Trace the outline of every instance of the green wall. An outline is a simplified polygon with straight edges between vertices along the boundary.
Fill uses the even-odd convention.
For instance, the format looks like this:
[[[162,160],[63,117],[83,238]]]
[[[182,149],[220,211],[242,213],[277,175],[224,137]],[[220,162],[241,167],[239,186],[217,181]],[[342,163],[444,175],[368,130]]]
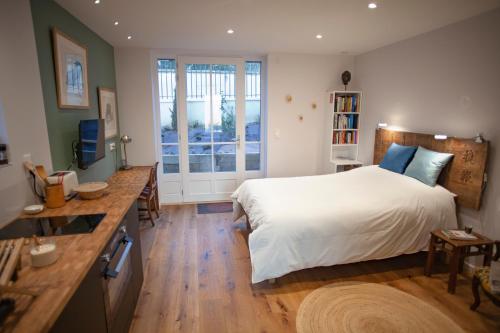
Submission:
[[[72,142],[78,139],[78,124],[81,119],[94,119],[99,117],[97,87],[116,88],[115,74],[114,53],[113,47],[101,38],[63,8],[53,1],[47,0],[31,0],[31,6],[41,78],[51,154],[54,170],[66,169],[72,161]],[[59,109],[57,105],[56,80],[51,37],[51,30],[54,26],[88,48],[88,82],[90,102],[90,109],[81,110],[75,109]],[[119,135],[106,141],[106,157],[85,170],[79,170],[76,164],[72,168],[78,172],[79,182],[104,180],[114,173],[116,165],[121,165]],[[109,149],[109,143],[115,141],[118,149],[112,152]]]

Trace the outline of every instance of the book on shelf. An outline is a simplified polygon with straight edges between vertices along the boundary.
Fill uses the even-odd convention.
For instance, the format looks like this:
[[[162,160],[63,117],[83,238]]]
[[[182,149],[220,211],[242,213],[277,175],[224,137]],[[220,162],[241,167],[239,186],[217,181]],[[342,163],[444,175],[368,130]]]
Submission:
[[[350,95],[346,96],[338,95],[335,99],[335,112],[340,113],[344,112],[345,113],[349,112],[353,113],[357,113],[359,110],[358,111],[359,100],[359,96],[357,95]]]
[[[463,230],[442,230],[441,232],[448,238],[452,240],[475,240],[479,239],[475,235],[467,233]]]
[[[357,129],[357,115],[351,114],[345,115],[339,114],[335,114],[334,117],[333,129]]]
[[[358,140],[358,135],[357,131],[344,131],[340,132],[335,132],[333,133],[332,144],[357,144]]]

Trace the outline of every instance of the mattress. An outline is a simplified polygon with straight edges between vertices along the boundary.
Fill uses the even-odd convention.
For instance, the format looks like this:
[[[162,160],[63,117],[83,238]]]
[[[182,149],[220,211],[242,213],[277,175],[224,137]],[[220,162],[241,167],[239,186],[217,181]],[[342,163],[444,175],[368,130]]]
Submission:
[[[341,173],[317,176],[257,179],[245,181],[232,195],[236,220],[246,211],[252,231],[249,237],[249,248],[252,266],[252,283],[282,276],[290,272],[313,267],[350,263],[390,257],[417,252],[427,248],[430,231],[439,228],[457,228],[454,194],[440,186],[430,187],[415,179],[374,166],[368,166]]]

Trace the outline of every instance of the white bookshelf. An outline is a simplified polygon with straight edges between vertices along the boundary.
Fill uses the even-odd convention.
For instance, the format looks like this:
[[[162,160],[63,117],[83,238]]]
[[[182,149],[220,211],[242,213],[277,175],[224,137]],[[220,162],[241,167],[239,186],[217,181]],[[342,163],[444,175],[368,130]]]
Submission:
[[[362,93],[359,91],[333,91],[328,94],[328,112],[330,115],[330,123],[331,133],[329,138],[331,147],[330,152],[330,161],[333,165],[336,173],[339,166],[343,169],[347,167],[355,167],[363,164],[358,159],[358,148],[361,131],[360,122],[360,114],[362,106]]]

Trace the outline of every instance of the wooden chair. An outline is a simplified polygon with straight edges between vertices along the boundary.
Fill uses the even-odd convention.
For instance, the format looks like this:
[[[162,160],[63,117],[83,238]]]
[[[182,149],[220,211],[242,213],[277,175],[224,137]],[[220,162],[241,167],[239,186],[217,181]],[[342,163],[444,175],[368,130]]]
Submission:
[[[474,274],[472,281],[472,290],[474,298],[474,303],[470,307],[471,310],[476,310],[480,303],[480,294],[479,289],[481,288],[488,298],[490,298],[493,304],[500,307],[500,294],[494,294],[491,292],[490,279],[489,280],[490,272],[490,268],[488,265],[477,270]],[[495,242],[496,251],[493,260],[498,261],[500,257],[500,240]]]
[[[155,226],[153,215],[153,211],[159,219],[159,204],[158,195],[157,172],[159,162],[156,162],[154,166],[151,169],[149,179],[147,184],[144,188],[138,199],[139,202],[145,204],[146,208],[139,208],[139,212],[144,212],[148,215],[140,215],[139,220],[150,220],[152,225]]]

